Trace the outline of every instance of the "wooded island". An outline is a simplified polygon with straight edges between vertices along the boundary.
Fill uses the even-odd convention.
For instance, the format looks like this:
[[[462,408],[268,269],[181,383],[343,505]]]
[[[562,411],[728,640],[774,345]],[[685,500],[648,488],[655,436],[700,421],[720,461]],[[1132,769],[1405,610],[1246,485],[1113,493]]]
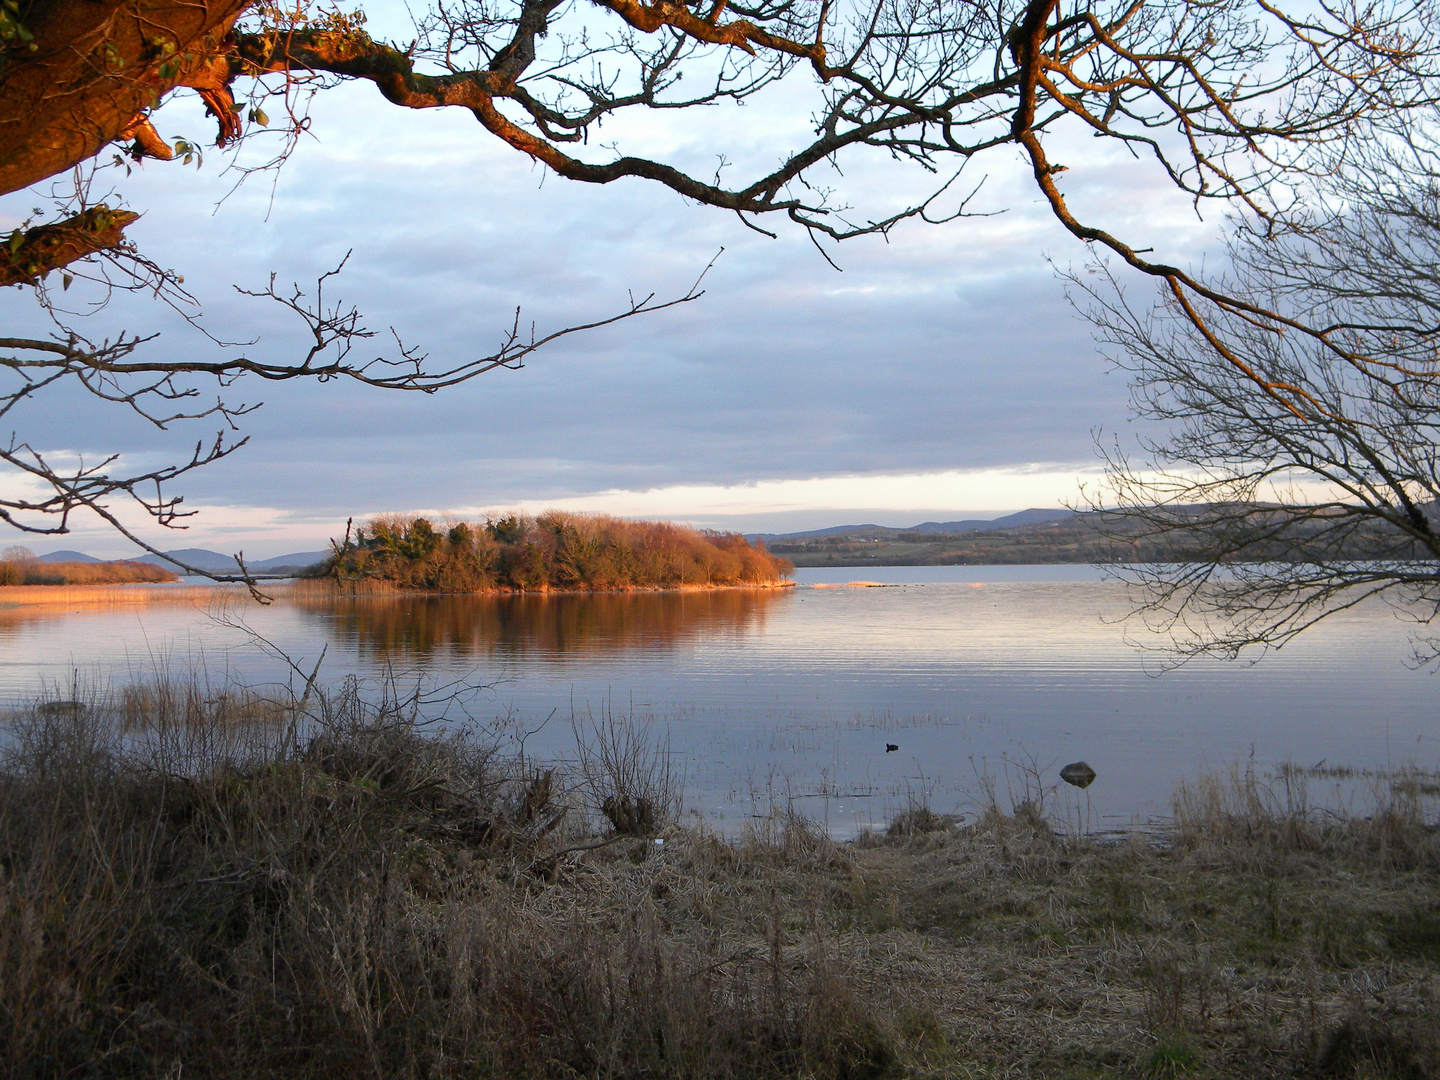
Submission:
[[[379,516],[337,545],[333,557],[317,569],[317,576],[337,581],[441,592],[566,591],[784,586],[793,565],[738,534],[701,530],[667,522],[631,521],[608,516],[550,512],[533,517],[516,513],[481,523],[459,522],[439,527],[424,517]]]

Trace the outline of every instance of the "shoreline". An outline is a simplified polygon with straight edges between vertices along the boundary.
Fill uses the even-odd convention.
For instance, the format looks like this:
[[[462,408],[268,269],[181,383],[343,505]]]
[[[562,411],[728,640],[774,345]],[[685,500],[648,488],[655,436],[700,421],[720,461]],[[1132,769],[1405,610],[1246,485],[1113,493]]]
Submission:
[[[327,579],[291,579],[255,582],[262,593],[275,599],[348,599],[414,597],[469,597],[614,595],[641,593],[698,593],[795,589],[797,583],[791,579],[759,583],[711,585],[689,584],[663,585],[632,585],[601,588],[560,589],[556,588],[519,589],[504,587],[474,591],[455,592],[383,587],[367,583],[365,588],[349,588]],[[28,608],[66,607],[75,604],[105,604],[139,606],[161,601],[186,600],[207,600],[229,594],[249,595],[245,585],[231,582],[200,584],[185,581],[174,583],[129,583],[66,585],[22,585],[0,587],[0,612]]]

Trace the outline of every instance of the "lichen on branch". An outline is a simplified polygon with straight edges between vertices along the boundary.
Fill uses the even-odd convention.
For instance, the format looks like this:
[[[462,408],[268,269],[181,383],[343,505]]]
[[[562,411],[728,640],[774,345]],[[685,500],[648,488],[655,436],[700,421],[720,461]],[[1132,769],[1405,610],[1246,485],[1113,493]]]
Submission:
[[[24,230],[16,229],[0,249],[0,286],[34,284],[51,272],[98,253],[120,247],[125,242],[123,230],[139,218],[140,214],[99,205],[92,207],[64,220]]]

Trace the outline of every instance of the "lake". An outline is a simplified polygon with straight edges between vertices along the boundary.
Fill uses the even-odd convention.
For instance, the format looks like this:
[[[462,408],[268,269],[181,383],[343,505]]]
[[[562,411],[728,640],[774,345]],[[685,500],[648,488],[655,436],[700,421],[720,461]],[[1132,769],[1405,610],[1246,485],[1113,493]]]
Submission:
[[[1178,779],[1252,760],[1263,769],[1284,762],[1378,767],[1440,765],[1434,675],[1409,669],[1408,627],[1381,603],[1339,615],[1255,666],[1204,660],[1167,672],[1132,643],[1124,587],[1087,566],[801,569],[793,590],[496,597],[295,598],[270,605],[207,603],[190,590],[173,602],[69,608],[0,608],[0,697],[13,706],[53,686],[60,693],[199,669],[212,683],[284,681],[288,668],[255,640],[257,634],[308,671],[325,648],[322,683],[348,675],[470,687],[448,710],[528,734],[527,753],[564,758],[574,755],[575,729],[604,716],[632,717],[668,743],[678,770],[683,768],[687,803],[728,829],[775,802],[791,802],[842,836],[880,822],[922,792],[937,810],[967,810],[989,780],[1004,797],[1038,776],[1050,787],[1061,765],[1083,757],[1100,775],[1084,796],[1062,787],[1058,794],[1097,828],[1162,817]],[[860,576],[889,587],[834,587]]]

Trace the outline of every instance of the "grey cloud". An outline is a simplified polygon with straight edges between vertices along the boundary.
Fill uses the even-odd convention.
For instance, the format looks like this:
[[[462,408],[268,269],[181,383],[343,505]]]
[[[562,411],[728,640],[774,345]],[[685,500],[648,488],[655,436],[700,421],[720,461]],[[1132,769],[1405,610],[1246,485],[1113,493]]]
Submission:
[[[984,467],[1089,458],[1092,428],[1124,423],[1124,385],[1106,377],[1083,322],[1073,315],[1042,253],[1084,256],[1031,199],[1001,217],[898,229],[891,241],[861,240],[839,247],[837,274],[793,228],[768,241],[722,214],[638,182],[597,189],[546,177],[462,119],[384,109],[364,100],[367,88],[348,88],[317,107],[318,145],[303,145],[278,179],[273,207],[265,181],[253,182],[209,216],[231,179],[149,163],[124,187],[133,204],[148,210],[134,235],[156,260],[184,270],[219,336],[262,341],[250,350],[296,356],[304,337],[274,306],[235,295],[230,285],[313,280],[354,248],[350,266],[333,288],[363,309],[380,336],[367,349],[388,350],[387,326],[444,359],[492,350],[517,306],[543,330],[617,311],[630,291],[680,294],[721,245],[726,247],[699,302],[556,343],[519,372],[496,372],[437,396],[386,394],[355,386],[242,383],[230,395],[267,404],[245,424],[254,441],[239,456],[186,483],[192,499],[349,513],[398,506],[480,505],[609,489],[854,473]],[[49,445],[161,455],[207,433],[204,422],[170,437],[66,398],[21,421],[43,426]],[[118,299],[105,325],[162,328],[155,354],[175,356],[209,348],[175,320],[134,297]],[[24,298],[12,292],[0,302],[6,319],[27,320]]]

